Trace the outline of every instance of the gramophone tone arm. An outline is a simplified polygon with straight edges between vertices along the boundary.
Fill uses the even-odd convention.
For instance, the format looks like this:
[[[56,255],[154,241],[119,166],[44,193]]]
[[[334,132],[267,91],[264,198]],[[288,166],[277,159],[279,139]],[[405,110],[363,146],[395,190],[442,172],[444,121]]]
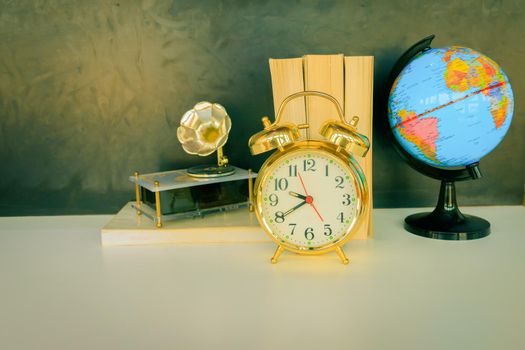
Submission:
[[[222,146],[217,149],[217,158],[218,166],[227,166],[229,162],[228,158],[224,155]]]

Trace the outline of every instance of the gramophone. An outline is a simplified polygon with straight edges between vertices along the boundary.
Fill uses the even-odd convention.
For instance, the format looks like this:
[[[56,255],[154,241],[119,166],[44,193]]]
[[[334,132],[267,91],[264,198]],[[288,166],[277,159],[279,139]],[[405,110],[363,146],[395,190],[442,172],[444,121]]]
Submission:
[[[217,151],[217,165],[211,165],[205,164],[192,167],[187,170],[188,174],[193,177],[203,178],[218,177],[230,175],[235,172],[235,168],[229,164],[229,159],[223,154],[223,147],[227,141],[231,126],[231,121],[224,107],[218,103],[202,102],[198,102],[194,107],[183,115],[179,128],[177,130],[177,136],[184,150],[189,154],[203,156],[207,156]]]
[[[133,205],[139,215],[143,214],[153,220],[157,227],[161,227],[164,220],[203,216],[207,214],[250,206],[251,182],[252,174],[250,170],[241,169],[230,165],[228,159],[223,152],[223,147],[226,143],[231,126],[231,121],[224,107],[216,103],[200,102],[184,114],[177,132],[177,137],[186,153],[205,157],[217,151],[217,164],[204,164],[185,169],[139,175],[138,171],[129,179],[136,184],[136,201]]]

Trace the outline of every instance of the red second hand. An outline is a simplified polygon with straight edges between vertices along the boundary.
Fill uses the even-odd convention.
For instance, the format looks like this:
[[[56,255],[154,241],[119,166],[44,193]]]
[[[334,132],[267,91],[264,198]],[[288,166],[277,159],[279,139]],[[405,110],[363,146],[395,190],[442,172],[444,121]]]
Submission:
[[[311,206],[315,211],[319,217],[322,222],[324,222],[324,220],[319,212],[313,203],[310,203]]]
[[[307,197],[306,201],[314,210],[317,214],[321,221],[324,222],[324,220],[323,218],[313,203],[313,197],[309,195],[303,180],[299,172],[299,170],[297,173],[304,191]]]
[[[297,172],[302,186],[306,196],[310,196],[308,194],[308,192],[306,188],[302,178],[299,172]]]

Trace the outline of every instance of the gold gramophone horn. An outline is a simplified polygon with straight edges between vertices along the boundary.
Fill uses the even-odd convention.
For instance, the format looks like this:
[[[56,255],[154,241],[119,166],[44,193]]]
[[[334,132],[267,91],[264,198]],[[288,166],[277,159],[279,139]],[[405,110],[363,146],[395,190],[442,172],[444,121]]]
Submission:
[[[198,103],[190,110],[184,114],[177,130],[177,137],[183,148],[188,154],[206,156],[211,154],[226,143],[231,127],[231,121],[224,107],[221,104],[204,101]]]

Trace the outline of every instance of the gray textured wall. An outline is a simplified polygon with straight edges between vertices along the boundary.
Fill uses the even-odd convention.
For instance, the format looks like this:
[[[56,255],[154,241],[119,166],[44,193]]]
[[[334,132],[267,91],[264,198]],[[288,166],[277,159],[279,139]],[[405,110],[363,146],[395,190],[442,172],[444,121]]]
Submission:
[[[203,161],[185,154],[176,140],[175,132],[182,113],[202,99],[223,103],[231,115],[234,125],[227,152],[233,164],[257,169],[267,155],[251,157],[246,146],[248,136],[260,129],[259,117],[273,112],[268,57],[294,57],[309,53],[344,53],[348,55],[372,55],[376,57],[375,73],[374,198],[377,207],[434,205],[440,184],[415,172],[402,162],[387,143],[379,127],[385,120],[382,101],[387,73],[399,55],[412,43],[431,33],[438,35],[433,46],[459,44],[480,50],[501,64],[511,80],[516,98],[514,122],[504,142],[482,162],[483,179],[458,184],[460,204],[517,204],[522,202],[524,178],[524,106],[520,103],[525,81],[524,58],[525,6],[524,1],[417,1],[413,0],[381,1],[165,1],[37,0],[15,1],[1,0],[0,17],[0,215],[79,213],[112,213],[134,195],[127,177],[135,169],[146,172],[185,167]]]

